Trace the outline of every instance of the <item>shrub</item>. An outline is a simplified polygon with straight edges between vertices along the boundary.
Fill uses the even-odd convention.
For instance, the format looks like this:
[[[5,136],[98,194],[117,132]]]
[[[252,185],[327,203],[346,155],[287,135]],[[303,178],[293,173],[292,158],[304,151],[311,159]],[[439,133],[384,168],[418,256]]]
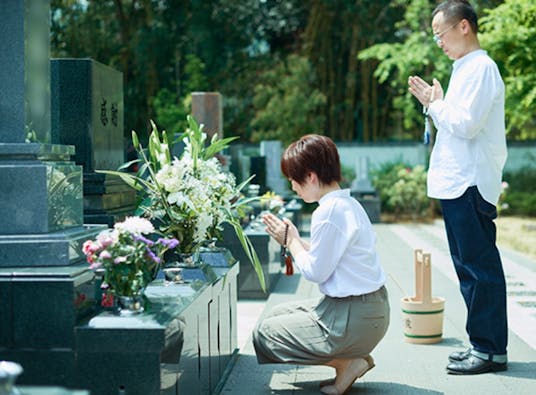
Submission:
[[[509,215],[536,216],[536,169],[525,167],[513,172],[505,172],[503,178],[506,181],[503,184],[503,191],[501,195],[499,207],[501,213]]]
[[[373,184],[378,191],[382,204],[382,211],[395,214],[395,218],[405,217],[409,217],[414,220],[423,219],[428,216],[430,205],[430,200],[427,196],[426,189],[426,172],[423,166],[419,165],[412,168],[402,163],[389,163],[384,165],[378,170],[373,173]]]

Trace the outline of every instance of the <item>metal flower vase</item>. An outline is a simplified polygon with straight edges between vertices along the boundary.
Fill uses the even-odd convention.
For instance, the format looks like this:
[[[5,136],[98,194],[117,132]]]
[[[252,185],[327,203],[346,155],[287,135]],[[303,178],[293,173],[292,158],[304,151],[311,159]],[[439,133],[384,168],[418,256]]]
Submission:
[[[117,295],[117,303],[118,311],[120,316],[131,316],[135,315],[140,314],[144,311],[144,301],[143,294],[141,291],[138,295],[127,296]]]
[[[167,251],[164,255],[165,267],[198,267],[200,263],[199,251],[195,250],[194,252],[188,253],[182,253],[174,251]]]
[[[441,297],[432,297],[431,288],[431,254],[422,252],[422,250],[418,249],[414,251],[415,271],[415,285],[416,295],[413,297],[404,297],[401,301],[404,332],[405,340],[410,343],[426,344],[439,343],[442,339],[442,335],[444,308],[445,299]]]

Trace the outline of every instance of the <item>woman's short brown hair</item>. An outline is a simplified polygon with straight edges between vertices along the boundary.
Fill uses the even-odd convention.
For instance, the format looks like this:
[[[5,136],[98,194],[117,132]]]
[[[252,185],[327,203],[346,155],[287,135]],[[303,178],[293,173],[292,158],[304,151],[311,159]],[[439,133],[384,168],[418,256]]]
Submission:
[[[282,172],[288,179],[293,180],[299,184],[303,184],[310,172],[316,173],[321,183],[327,185],[341,180],[341,170],[339,154],[336,146],[330,138],[322,135],[314,134],[310,134],[302,137],[297,141],[293,142],[285,151],[281,159],[281,168]]]

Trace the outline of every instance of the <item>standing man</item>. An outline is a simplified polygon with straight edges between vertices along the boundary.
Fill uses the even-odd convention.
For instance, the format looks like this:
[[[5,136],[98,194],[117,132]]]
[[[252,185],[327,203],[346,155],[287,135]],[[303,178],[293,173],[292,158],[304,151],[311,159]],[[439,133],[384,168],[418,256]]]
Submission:
[[[427,182],[428,196],[440,200],[451,256],[460,284],[460,289],[467,307],[466,329],[472,346],[467,350],[453,353],[449,355],[448,373],[464,375],[507,370],[507,335],[506,286],[500,255],[496,246],[496,228],[493,221],[497,215],[496,206],[500,195],[502,172],[507,157],[504,118],[504,85],[496,64],[480,46],[477,35],[478,23],[475,11],[467,0],[448,0],[441,3],[433,12],[432,28],[434,40],[447,56],[454,61],[448,89],[445,96],[439,82],[434,78],[432,86],[417,76],[409,77],[409,90],[427,110],[437,130],[436,140],[431,155]]]

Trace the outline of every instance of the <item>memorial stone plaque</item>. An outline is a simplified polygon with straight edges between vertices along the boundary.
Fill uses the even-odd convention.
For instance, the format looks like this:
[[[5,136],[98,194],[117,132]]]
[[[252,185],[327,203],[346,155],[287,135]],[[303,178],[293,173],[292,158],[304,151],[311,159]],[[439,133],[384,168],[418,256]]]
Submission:
[[[196,122],[204,125],[204,130],[210,138],[216,133],[220,139],[223,137],[223,116],[221,98],[221,94],[217,92],[191,92],[192,102],[192,115]]]
[[[52,138],[54,142],[59,144],[74,145],[76,149],[75,159],[77,164],[82,165],[85,173],[100,169],[115,170],[124,163],[123,123],[124,115],[122,73],[110,67],[90,59],[51,59],[52,125]]]
[[[116,170],[125,162],[123,126],[124,113],[122,73],[110,67],[90,59],[51,59],[52,123],[52,140],[60,144],[73,144],[76,148],[75,161],[84,168],[83,181],[83,202],[84,224],[105,224],[109,226],[129,215],[133,215],[137,205],[136,192],[118,177],[96,173],[95,170]]]
[[[280,141],[262,141],[260,145],[261,153],[266,159],[266,183],[268,188],[277,194],[281,195],[282,197],[286,197],[289,193],[287,182],[281,172],[280,165],[280,161],[283,151],[282,145]]]

